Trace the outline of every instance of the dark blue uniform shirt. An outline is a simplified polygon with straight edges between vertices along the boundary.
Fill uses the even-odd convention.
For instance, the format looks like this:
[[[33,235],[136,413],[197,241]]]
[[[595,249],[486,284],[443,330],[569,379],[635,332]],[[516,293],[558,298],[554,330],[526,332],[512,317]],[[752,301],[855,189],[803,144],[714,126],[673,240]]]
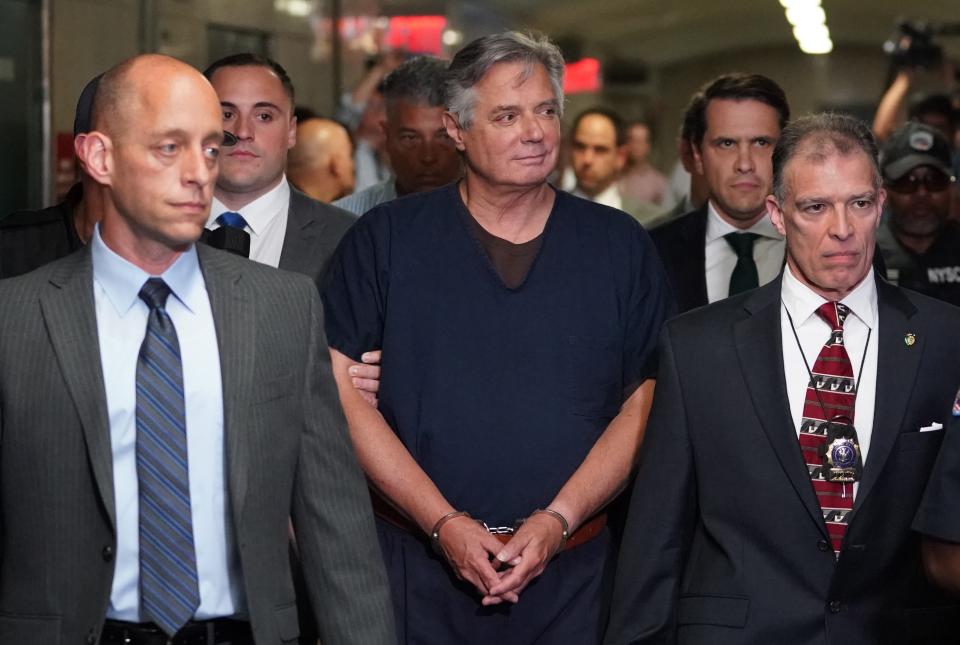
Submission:
[[[655,375],[657,341],[661,325],[672,307],[664,272],[652,243],[640,225],[626,214],[558,191],[544,232],[541,247],[524,282],[516,290],[505,287],[470,229],[469,215],[454,185],[380,205],[364,215],[342,240],[323,294],[328,340],[332,347],[357,361],[364,351],[383,348],[379,409],[407,449],[452,505],[491,525],[507,525],[548,504],[579,465],[637,384]]]

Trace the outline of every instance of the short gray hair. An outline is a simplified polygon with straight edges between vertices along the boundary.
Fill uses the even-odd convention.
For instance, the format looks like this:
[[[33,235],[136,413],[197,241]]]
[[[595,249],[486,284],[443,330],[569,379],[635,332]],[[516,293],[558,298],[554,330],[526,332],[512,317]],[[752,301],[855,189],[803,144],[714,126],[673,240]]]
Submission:
[[[827,112],[803,116],[793,121],[783,129],[775,147],[772,158],[773,170],[773,195],[782,207],[787,197],[784,176],[784,171],[787,165],[798,153],[802,145],[808,152],[804,155],[814,161],[822,161],[834,154],[847,155],[860,151],[864,153],[870,161],[874,176],[874,187],[879,190],[882,184],[882,179],[878,159],[878,147],[870,129],[863,121],[847,115]]]
[[[562,116],[564,97],[563,90],[564,60],[560,49],[541,34],[508,31],[476,39],[468,44],[455,55],[448,68],[445,97],[446,109],[457,117],[461,128],[468,129],[473,121],[476,98],[472,89],[490,70],[494,65],[501,63],[523,63],[525,67],[522,77],[523,81],[532,73],[534,65],[539,64],[545,68],[556,96],[560,116]]]
[[[437,58],[428,56],[417,56],[403,62],[384,79],[381,89],[384,99],[388,102],[399,100],[404,100],[433,107],[444,107],[444,89],[447,63]]]

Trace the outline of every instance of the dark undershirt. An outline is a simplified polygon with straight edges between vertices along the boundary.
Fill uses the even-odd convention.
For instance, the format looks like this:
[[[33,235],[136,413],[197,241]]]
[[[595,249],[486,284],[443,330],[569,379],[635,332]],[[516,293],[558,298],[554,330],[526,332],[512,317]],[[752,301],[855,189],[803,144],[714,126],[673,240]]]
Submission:
[[[523,284],[540,248],[543,237],[543,233],[526,242],[516,244],[487,232],[473,217],[469,216],[473,236],[479,242],[504,285],[510,289],[517,289]]]

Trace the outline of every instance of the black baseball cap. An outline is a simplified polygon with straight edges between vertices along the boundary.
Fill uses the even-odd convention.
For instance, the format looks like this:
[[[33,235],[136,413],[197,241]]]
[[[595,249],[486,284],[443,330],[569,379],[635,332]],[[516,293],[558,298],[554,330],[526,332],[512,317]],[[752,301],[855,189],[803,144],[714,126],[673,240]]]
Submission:
[[[92,119],[93,105],[98,87],[103,74],[101,73],[89,81],[81,92],[76,108],[74,124],[74,136],[87,133],[92,130]]]
[[[944,136],[936,129],[921,123],[908,122],[893,133],[883,147],[881,154],[881,169],[885,179],[895,181],[901,178],[918,166],[930,166],[936,168],[949,176],[953,176],[951,146]]]

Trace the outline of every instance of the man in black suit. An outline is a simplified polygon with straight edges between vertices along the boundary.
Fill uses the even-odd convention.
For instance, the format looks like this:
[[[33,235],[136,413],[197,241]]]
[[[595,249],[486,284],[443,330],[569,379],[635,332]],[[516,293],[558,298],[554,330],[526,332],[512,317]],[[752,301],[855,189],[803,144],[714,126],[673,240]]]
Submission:
[[[43,209],[18,211],[0,219],[0,279],[18,276],[79,249],[87,243],[103,209],[102,188],[83,171],[81,166],[81,178],[69,190],[61,202]],[[89,81],[82,91],[76,107],[74,125],[74,147],[78,148],[91,128],[93,105],[102,73]]]
[[[663,333],[657,391],[643,447],[617,572],[607,644],[861,644],[931,642],[953,638],[942,598],[926,583],[920,566],[918,540],[909,528],[943,435],[942,428],[960,377],[960,312],[951,306],[892,286],[874,276],[871,264],[884,196],[872,137],[865,125],[847,116],[819,115],[799,119],[784,130],[773,155],[773,195],[766,200],[773,221],[786,240],[787,262],[781,278],[759,289],[673,319]]]
[[[252,54],[238,54],[223,58],[211,64],[204,72],[218,94],[223,112],[223,127],[237,138],[236,144],[225,148],[220,158],[220,171],[207,228],[212,229],[223,227],[235,229],[207,235],[215,246],[225,246],[236,252],[247,249],[251,259],[276,267],[308,275],[318,284],[339,241],[356,219],[343,210],[316,201],[289,185],[285,173],[287,152],[296,143],[296,120],[294,116],[294,88],[284,68],[275,61]]]
[[[789,117],[789,109],[784,91],[771,79],[757,74],[728,74],[715,79],[693,96],[685,120],[691,122],[691,138],[695,163],[708,184],[709,202],[702,207],[653,229],[651,235],[665,265],[679,310],[686,311],[771,281],[778,275],[783,261],[783,240],[767,218],[764,200],[770,191],[772,172],[770,160],[774,145]]]

